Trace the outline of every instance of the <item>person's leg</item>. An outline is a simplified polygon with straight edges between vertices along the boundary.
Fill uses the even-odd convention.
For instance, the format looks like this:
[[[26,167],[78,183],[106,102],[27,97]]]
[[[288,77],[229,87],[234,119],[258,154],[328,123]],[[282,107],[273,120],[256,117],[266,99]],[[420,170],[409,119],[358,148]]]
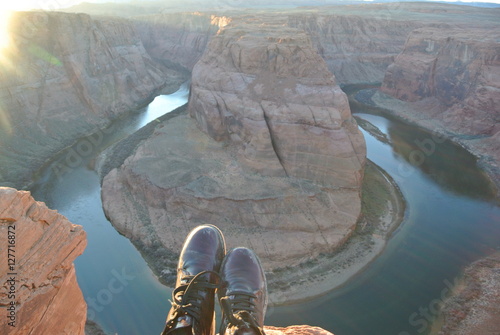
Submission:
[[[210,225],[197,226],[190,232],[185,241],[178,263],[176,287],[172,294],[172,306],[168,314],[165,328],[161,335],[215,335],[215,313],[214,308],[215,290],[220,284],[219,270],[225,254],[225,242],[222,234],[217,227]]]
[[[240,247],[231,250],[226,256],[221,267],[220,274],[223,281],[223,287],[217,291],[221,305],[222,313],[222,318],[219,335],[264,335],[263,328],[265,314],[267,306],[267,287],[265,275],[260,262],[257,256],[252,250]]]

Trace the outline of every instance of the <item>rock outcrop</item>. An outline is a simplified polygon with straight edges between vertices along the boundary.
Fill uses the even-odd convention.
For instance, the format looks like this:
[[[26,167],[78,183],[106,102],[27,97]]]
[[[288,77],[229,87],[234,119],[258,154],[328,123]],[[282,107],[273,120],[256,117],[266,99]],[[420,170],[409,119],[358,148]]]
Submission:
[[[49,209],[42,203],[34,201],[29,192],[6,188],[0,188],[0,246],[3,258],[0,263],[0,301],[2,322],[0,328],[1,334],[67,334],[84,335],[87,307],[76,279],[73,260],[82,253],[86,245],[86,235],[81,226],[74,225],[55,211]]]
[[[169,84],[178,84],[180,77],[176,72],[163,72],[151,59],[145,50],[133,24],[126,20],[117,18],[94,19],[84,14],[69,14],[49,12],[18,12],[12,15],[9,26],[12,42],[8,49],[4,50],[0,72],[0,182],[20,188],[30,182],[32,173],[57,152],[71,144],[79,138],[105,127],[114,119],[150,102],[159,91]]]
[[[500,320],[497,318],[500,313],[500,251],[476,262],[466,268],[462,282],[458,285],[450,298],[446,300],[441,309],[443,321],[441,328],[438,334],[443,335],[491,334],[493,334],[500,329]]]
[[[403,51],[388,69],[380,92],[406,102],[411,110],[406,116],[435,131],[447,133],[483,159],[497,177],[497,183],[500,175],[500,147],[499,143],[500,133],[500,61],[497,57],[500,53],[500,36],[498,29],[480,28],[471,28],[463,29],[454,27],[454,29],[439,29],[429,28],[417,29],[411,33]]]
[[[268,272],[310,260],[320,254],[334,251],[350,237],[360,214],[360,189],[366,155],[364,139],[351,115],[346,97],[336,84],[335,79],[313,47],[307,35],[298,30],[281,26],[242,22],[238,25],[233,22],[214,37],[204,55],[194,68],[189,112],[192,117],[181,115],[157,125],[152,135],[135,148],[121,166],[110,171],[103,179],[102,191],[103,207],[113,225],[145,251],[176,256],[186,234],[196,225],[210,223],[219,226],[225,234],[228,246],[244,245],[256,250]],[[170,280],[172,264],[156,264],[156,271]]]
[[[221,31],[211,42],[208,49],[193,71],[189,111],[202,130],[217,141],[226,141],[235,147],[240,163],[244,169],[270,176],[290,176],[310,180],[316,183],[334,188],[343,187],[360,188],[363,166],[366,154],[364,139],[351,115],[346,96],[336,83],[334,76],[329,72],[324,62],[311,45],[309,37],[300,30],[267,24],[251,23],[239,23]]]

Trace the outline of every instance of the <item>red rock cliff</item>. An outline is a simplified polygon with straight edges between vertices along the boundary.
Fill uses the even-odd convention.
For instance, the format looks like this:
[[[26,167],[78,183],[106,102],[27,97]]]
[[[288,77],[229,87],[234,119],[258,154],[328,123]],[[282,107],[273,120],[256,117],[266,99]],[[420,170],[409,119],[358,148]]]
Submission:
[[[87,308],[76,279],[73,260],[82,253],[86,245],[86,235],[81,226],[71,224],[66,218],[54,211],[49,209],[42,203],[35,201],[28,192],[7,188],[0,188],[0,246],[2,257],[0,261],[0,312],[1,316],[0,333],[12,335],[39,334],[56,334],[83,335]],[[12,326],[7,322],[13,322]]]

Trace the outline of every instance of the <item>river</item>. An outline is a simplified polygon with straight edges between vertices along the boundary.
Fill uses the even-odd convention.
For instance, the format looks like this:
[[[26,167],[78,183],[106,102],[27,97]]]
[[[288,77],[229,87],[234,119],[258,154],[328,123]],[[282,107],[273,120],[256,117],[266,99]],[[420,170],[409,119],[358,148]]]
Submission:
[[[342,287],[309,302],[289,306],[269,308],[266,320],[267,325],[284,326],[294,324],[307,324],[322,327],[339,335],[395,335],[426,334],[430,328],[430,321],[436,316],[438,304],[458,277],[462,268],[500,246],[500,210],[494,201],[494,192],[484,173],[480,170],[474,157],[460,147],[413,126],[408,125],[373,108],[351,106],[356,118],[377,128],[377,136],[363,130],[368,150],[368,158],[388,172],[398,184],[407,202],[407,212],[403,222],[390,239],[383,253],[362,272]],[[78,281],[88,305],[89,316],[111,334],[130,335],[158,334],[162,329],[169,306],[170,290],[161,285],[130,241],[117,233],[105,217],[101,206],[99,178],[93,169],[95,157],[105,148],[163,114],[185,103],[189,97],[186,84],[175,94],[159,97],[133,117],[115,122],[112,127],[93,136],[81,140],[60,155],[40,173],[39,180],[31,189],[35,199],[46,202],[49,207],[56,209],[72,222],[83,226],[87,233],[88,245],[84,253],[75,262]]]

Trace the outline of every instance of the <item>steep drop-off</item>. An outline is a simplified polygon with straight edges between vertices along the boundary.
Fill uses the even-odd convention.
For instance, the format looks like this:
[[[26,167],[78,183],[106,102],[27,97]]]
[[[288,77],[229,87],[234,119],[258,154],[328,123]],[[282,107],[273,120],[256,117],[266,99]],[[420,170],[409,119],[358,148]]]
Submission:
[[[291,15],[287,21],[290,26],[302,29],[310,35],[321,56],[325,59],[329,69],[341,84],[351,84],[373,82],[381,82],[387,67],[394,61],[395,56],[400,53],[408,34],[423,23],[396,19],[399,17],[395,15],[391,21],[376,16],[372,17],[365,17],[354,15],[341,15],[342,11],[337,15],[321,14],[317,13],[308,15],[304,14]]]
[[[136,17],[134,20],[137,30],[146,50],[154,60],[169,67],[178,69],[182,71],[191,72],[195,64],[200,58],[205,50],[209,40],[221,28],[228,24],[232,19],[222,16],[218,16],[205,13],[175,13],[173,14],[164,14]]]
[[[263,25],[259,22],[234,21],[213,38],[203,56],[194,68],[189,112],[192,117],[181,115],[157,125],[152,136],[140,144],[122,164],[104,177],[102,192],[104,209],[115,227],[146,251],[166,250],[160,254],[176,255],[188,231],[198,224],[211,223],[220,227],[224,232],[228,246],[245,245],[259,253],[267,272],[308,261],[319,254],[334,251],[349,238],[360,214],[360,191],[366,154],[364,139],[351,115],[346,97],[305,34],[298,30],[277,25]],[[170,280],[172,274],[171,264],[160,264],[157,270]]]
[[[2,54],[0,73],[0,183],[20,187],[29,183],[33,172],[57,152],[81,137],[106,126],[114,119],[150,102],[159,91],[169,84],[177,84],[180,77],[174,72],[164,73],[149,57],[133,25],[127,20],[115,18],[93,19],[89,15],[42,12],[17,12],[11,18],[9,28],[12,42]]]
[[[451,25],[466,29],[478,26],[488,26],[493,29],[499,17],[494,10],[454,5],[430,3],[413,3],[395,2],[387,3],[327,7],[319,8],[310,8],[297,11],[288,15],[287,24],[292,27],[300,28],[307,32],[339,83],[348,84],[382,82],[387,68],[403,49],[409,34],[415,29],[425,27],[445,27]]]
[[[376,94],[373,99],[380,104],[435,131],[445,133],[464,145],[481,158],[499,182],[500,144],[500,60],[500,35],[498,29],[481,28],[455,29],[440,29],[426,28],[413,31],[410,35],[403,51],[388,69],[380,91],[399,100],[391,104],[383,94]]]
[[[0,311],[1,318],[0,333],[12,335],[39,334],[67,334],[84,335],[87,307],[77,282],[73,260],[82,253],[86,245],[86,235],[81,226],[71,224],[66,218],[33,199],[29,192],[20,191],[10,188],[0,188],[0,248],[3,257],[0,263]]]

